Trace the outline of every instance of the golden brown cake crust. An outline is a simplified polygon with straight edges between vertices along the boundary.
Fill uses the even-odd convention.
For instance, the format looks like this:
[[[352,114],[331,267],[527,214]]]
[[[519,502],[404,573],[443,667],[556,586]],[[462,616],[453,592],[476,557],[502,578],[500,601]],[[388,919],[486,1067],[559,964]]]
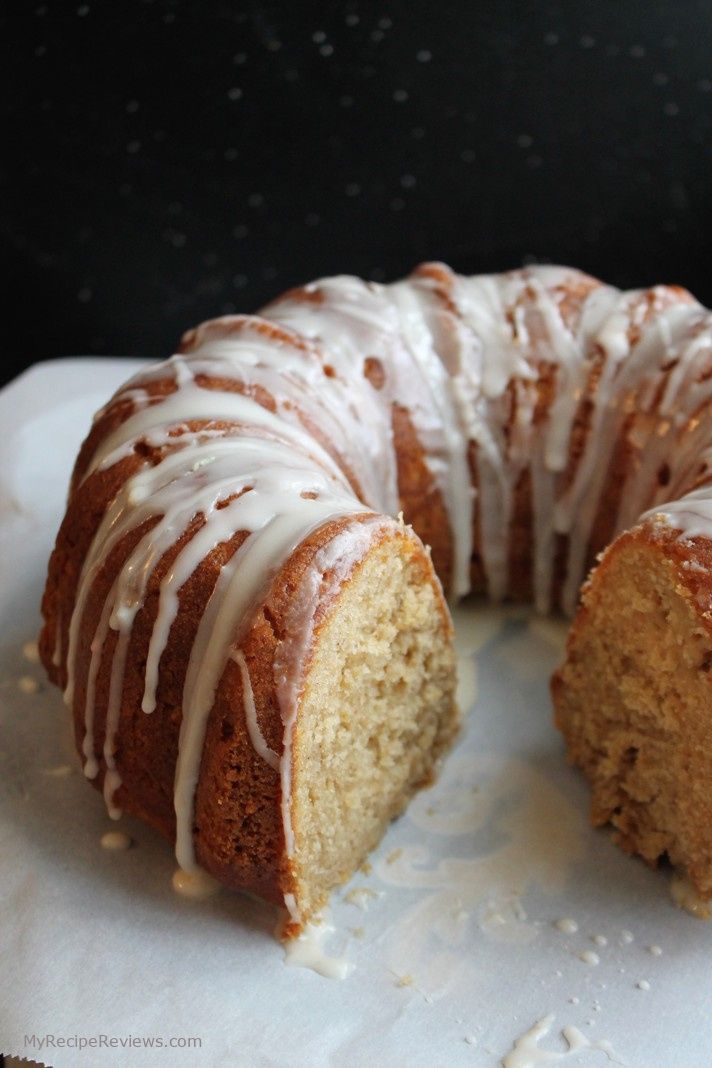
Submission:
[[[495,439],[494,477],[483,439],[462,431],[461,484],[454,488],[434,472],[451,456],[442,442],[429,452],[419,437],[418,409],[386,393],[391,369],[366,347],[350,370],[349,384],[381,396],[393,442],[396,493],[388,508],[399,508],[430,552],[399,528],[385,525],[372,545],[393,541],[395,556],[408,561],[416,582],[433,589],[442,641],[448,642],[451,628],[436,574],[446,587],[456,586],[459,547],[472,592],[493,591],[493,557],[504,542],[501,596],[556,605],[564,602],[567,580],[589,567],[620,526],[629,475],[644,466],[646,445],[658,426],[663,395],[675,373],[675,361],[653,365],[658,387],[651,398],[646,375],[633,377],[620,397],[607,378],[612,354],[594,331],[577,368],[581,381],[568,385],[566,360],[551,359],[553,317],[566,345],[576,339],[592,297],[614,298],[625,311],[613,342],[630,353],[656,316],[671,308],[699,307],[685,291],[672,286],[619,295],[588,276],[562,268],[540,274],[520,270],[500,277],[511,299],[496,324],[494,352],[502,334],[518,354],[526,347],[526,368],[487,398],[487,429]],[[155,712],[141,711],[149,639],[158,614],[161,585],[180,553],[207,521],[200,511],[153,569],[129,635],[115,758],[121,781],[114,803],[146,820],[171,840],[175,835],[174,786],[187,666],[203,614],[222,568],[249,536],[239,529],[205,556],[179,591],[179,609],[161,657]],[[194,844],[197,861],[224,882],[279,903],[295,892],[295,872],[287,857],[279,772],[257,753],[246,717],[242,673],[231,658],[221,677],[207,725],[194,808]],[[110,504],[132,476],[156,466],[198,434],[269,436],[269,430],[220,418],[177,420],[159,445],[138,437],[120,457],[93,470],[97,450],[141,407],[159,406],[180,388],[178,376],[160,371],[140,381],[141,402],[129,392],[118,394],[99,414],[76,460],[67,510],[51,560],[44,598],[40,654],[51,679],[65,689],[70,624],[83,564]],[[306,368],[318,370],[317,390],[339,375],[338,359],[280,322],[285,304],[326,314],[330,301],[320,289],[307,285],[274,302],[276,321],[234,316],[205,324],[184,336],[180,352],[195,357],[192,385],[208,393],[239,394],[273,415],[289,409],[310,441],[333,461],[353,491],[355,506],[367,496],[359,482],[359,458],[331,439],[315,407],[309,410],[256,382],[247,385],[201,363],[202,346],[243,337],[272,346],[271,374],[280,353],[298,353]],[[284,744],[284,722],[275,680],[276,656],[285,635],[285,617],[317,555],[347,527],[374,520],[370,511],[326,522],[299,545],[257,598],[255,612],[239,642],[254,696],[257,725],[267,747],[279,756]],[[621,537],[607,553],[587,594],[569,643],[569,666],[607,571],[629,544],[645,544],[676,571],[679,594],[708,632],[712,542],[702,539],[684,544],[674,533],[647,525]],[[78,634],[72,702],[77,748],[83,750],[92,643],[113,584],[131,553],[159,519],[154,516],[124,535],[101,563],[90,590]],[[438,367],[457,375],[464,315],[457,301],[457,277],[441,264],[427,264],[412,275]],[[622,415],[610,434],[600,490],[576,546],[576,497],[567,521],[553,525],[553,488],[562,499],[586,470],[597,420],[620,402]],[[102,755],[117,634],[110,629],[100,653],[96,682],[93,751],[101,767],[94,786],[101,787],[107,769]],[[572,397],[567,445],[559,468],[525,453],[536,449],[565,391]],[[577,734],[566,714],[567,666],[553,679],[554,700],[574,759],[595,779],[594,761],[577,751]],[[617,820],[626,847],[652,855],[627,816]],[[323,604],[317,611],[304,665],[318,646],[331,609]],[[644,488],[647,502],[674,477],[664,460]],[[487,531],[487,501],[496,500],[506,518],[495,535]],[[706,476],[702,469],[677,475],[676,493]],[[594,809],[598,822],[620,816],[595,794]],[[537,538],[550,546],[550,568],[539,568]],[[361,566],[358,561],[340,584],[346,592]],[[465,539],[455,522],[465,501]],[[698,367],[694,386],[709,378],[709,367]],[[542,508],[537,478],[551,490]],[[573,567],[572,547],[582,551]],[[689,426],[700,421],[692,410]]]
[[[249,891],[279,905],[294,888],[294,876],[285,854],[284,830],[280,808],[280,775],[255,752],[245,720],[241,675],[232,659],[224,671],[208,722],[195,804],[194,847],[199,865],[228,886]],[[171,841],[176,837],[173,793],[185,673],[197,628],[222,565],[239,547],[247,534],[241,532],[206,556],[179,592],[180,608],[161,659],[156,711],[148,715],[141,710],[146,656],[157,609],[160,584],[178,554],[203,523],[197,516],[183,536],[165,553],[150,576],[142,607],[135,618],[128,649],[115,760],[122,780],[113,800],[117,807],[143,819]],[[42,608],[45,621],[39,641],[41,659],[52,681],[66,687],[68,632],[81,567],[107,507],[128,478],[145,465],[157,463],[172,446],[157,449],[139,443],[132,454],[82,480],[90,460],[101,441],[131,414],[131,406],[120,400],[101,415],[81,449],[74,472],[68,508],[52,555]],[[281,639],[284,615],[316,553],[349,524],[368,521],[369,512],[355,519],[330,521],[303,542],[265,590],[256,615],[241,644],[252,686],[259,727],[267,746],[280,756],[283,744],[283,728],[275,686],[275,655]],[[152,525],[152,521],[128,533],[107,557],[92,588],[83,619],[79,642],[73,704],[75,739],[80,756],[85,733],[85,706],[91,642],[110,587],[133,548]],[[101,768],[92,785],[101,790],[107,768],[102,753],[112,664],[118,635],[110,630],[103,649],[95,686],[94,751]],[[429,558],[412,538],[385,529],[376,541],[397,537],[401,550],[422,571],[422,580],[436,586],[443,633],[450,633],[449,616]],[[422,485],[422,468],[408,456],[415,452],[416,440],[403,419],[399,430],[403,459],[403,481],[408,487],[411,469]],[[150,396],[163,396],[175,387],[168,379],[148,383]],[[315,619],[312,649],[317,646],[327,607],[321,605]],[[59,665],[53,663],[58,625],[64,654]],[[219,381],[211,385],[235,389],[234,383]],[[217,422],[204,425],[212,429],[227,425]]]

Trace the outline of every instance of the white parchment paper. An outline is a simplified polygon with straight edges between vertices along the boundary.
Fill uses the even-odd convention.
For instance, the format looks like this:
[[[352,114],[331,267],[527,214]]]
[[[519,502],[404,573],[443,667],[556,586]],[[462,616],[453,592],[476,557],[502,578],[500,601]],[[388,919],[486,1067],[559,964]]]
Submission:
[[[117,826],[107,819],[101,798],[83,779],[70,741],[66,709],[37,664],[23,656],[23,645],[36,636],[46,560],[61,516],[69,470],[92,413],[136,366],[130,361],[73,360],[37,366],[0,395],[0,1050],[63,1068],[136,1065],[362,1066],[495,1066],[536,1022],[554,1013],[549,1033],[539,1040],[539,1052],[566,1063],[603,1065],[608,1055],[600,1050],[567,1051],[561,1029],[575,1025],[592,1044],[607,1039],[620,1062],[642,1068],[712,1065],[712,927],[674,908],[669,897],[669,873],[649,871],[586,826],[587,790],[577,773],[565,766],[561,741],[552,726],[547,679],[560,654],[564,626],[515,610],[469,607],[458,612],[464,693],[478,693],[466,730],[436,787],[421,794],[352,883],[334,896],[327,953],[347,955],[354,971],[341,983],[284,963],[270,908],[225,891],[208,901],[190,902],[172,892],[173,853],[152,831],[126,818],[120,822],[135,843],[126,853],[103,851],[100,836]]]

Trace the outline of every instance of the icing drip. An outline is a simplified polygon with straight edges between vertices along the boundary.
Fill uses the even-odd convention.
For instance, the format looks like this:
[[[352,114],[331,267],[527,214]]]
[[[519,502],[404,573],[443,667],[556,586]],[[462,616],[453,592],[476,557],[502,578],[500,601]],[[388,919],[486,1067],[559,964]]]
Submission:
[[[225,408],[240,425],[240,436],[216,438],[183,428],[170,452],[152,467],[143,468],[126,482],[109,507],[85,559],[69,629],[67,703],[74,701],[76,659],[81,625],[89,593],[101,573],[104,560],[126,535],[148,522],[150,527],[126,558],[106,598],[92,642],[86,687],[84,752],[86,776],[95,777],[99,769],[94,743],[95,685],[110,630],[118,634],[112,657],[103,751],[105,799],[112,817],[120,814],[112,799],[121,782],[115,756],[126,662],[134,620],[142,607],[148,582],[160,559],[200,516],[203,524],[186,540],[161,581],[157,612],[149,641],[142,706],[146,714],[155,710],[160,660],[178,610],[180,590],[209,552],[241,532],[243,540],[222,569],[195,636],[187,669],[175,783],[176,855],[184,870],[195,869],[192,835],[194,798],[208,716],[230,654],[241,671],[247,727],[257,752],[274,768],[280,767],[279,757],[266,746],[260,734],[246,660],[238,648],[240,633],[272,575],[306,537],[331,520],[366,513],[367,509],[354,498],[335,462],[302,431],[287,428],[286,440],[251,435],[243,426],[249,414],[256,429],[276,430],[270,413],[239,393],[225,393]],[[145,404],[108,438],[94,455],[90,470],[128,454],[137,438],[147,437],[156,425],[173,432],[173,418],[195,422],[207,414],[192,377],[181,371],[185,360],[168,361],[181,385],[160,404]],[[320,566],[353,565],[370,538],[356,523],[354,531],[334,540],[332,553],[318,554],[316,575]],[[297,690],[285,713],[285,754],[281,761],[286,838],[293,839],[289,821],[291,733]],[[309,634],[309,619],[300,619],[300,635]]]
[[[712,446],[698,411],[712,399],[712,316],[684,293],[667,287],[623,293],[567,268],[535,267],[496,276],[463,278],[434,263],[387,287],[344,276],[321,280],[277,300],[259,316],[229,316],[202,325],[184,338],[184,353],[137,374],[97,416],[124,405],[126,417],[101,440],[84,473],[84,479],[138,453],[139,444],[155,450],[111,500],[83,563],[66,633],[58,617],[53,662],[66,658],[66,703],[73,705],[83,684],[85,774],[92,779],[104,768],[104,793],[111,815],[116,815],[124,678],[134,626],[157,566],[172,553],[160,582],[146,657],[141,709],[151,715],[160,699],[161,660],[178,614],[181,592],[208,555],[222,547],[222,565],[192,643],[185,678],[175,787],[176,855],[183,869],[194,870],[193,809],[207,722],[226,667],[232,658],[240,673],[246,727],[256,752],[279,777],[286,854],[295,852],[291,813],[292,736],[316,619],[381,532],[394,525],[401,503],[393,424],[394,406],[407,412],[423,453],[424,468],[447,513],[451,534],[453,598],[469,592],[475,548],[490,598],[507,597],[514,551],[521,553],[521,527],[532,544],[526,556],[537,608],[550,610],[556,582],[564,579],[558,602],[572,612],[586,567],[597,549],[599,512],[620,448],[630,451],[612,534],[638,519],[666,523],[687,537],[712,536],[712,485],[684,492],[712,478]],[[336,518],[339,530],[315,555],[290,600],[273,668],[283,734],[281,752],[271,750],[261,732],[247,659],[241,645],[269,582],[303,540]],[[103,579],[105,560],[135,535],[103,603],[90,643],[87,678],[76,678],[89,596]],[[95,751],[96,682],[105,660],[110,671],[102,753]],[[293,919],[298,919],[297,904],[289,893],[284,900]]]
[[[342,980],[346,978],[353,969],[353,964],[347,960],[345,956],[331,956],[325,951],[324,942],[336,931],[331,923],[329,911],[325,909],[322,914],[306,925],[297,937],[284,942],[285,961],[287,965],[309,968],[325,978]]]
[[[179,868],[174,873],[172,879],[172,885],[175,892],[181,896],[195,900],[203,900],[215,895],[220,889],[220,883],[205,872],[199,869],[192,871],[186,871]]]
[[[236,650],[232,655],[233,660],[237,663],[240,671],[243,688],[243,701],[246,720],[250,739],[255,750],[273,769],[279,770],[279,757],[273,750],[268,747],[259,727],[250,677],[244,656],[240,650]]]
[[[642,515],[642,519],[667,525],[680,532],[681,537],[689,539],[697,537],[712,538],[712,485],[707,485],[690,492],[680,499],[657,506]]]
[[[561,1033],[567,1045],[566,1052],[556,1052],[541,1048],[539,1042],[549,1034],[555,1019],[554,1014],[549,1014],[540,1020],[530,1029],[515,1041],[512,1049],[501,1061],[502,1068],[537,1068],[537,1066],[568,1060],[569,1055],[587,1050],[604,1052],[609,1061],[620,1064],[624,1063],[617,1056],[610,1043],[606,1040],[593,1041],[586,1036],[576,1027],[571,1025],[563,1028]]]

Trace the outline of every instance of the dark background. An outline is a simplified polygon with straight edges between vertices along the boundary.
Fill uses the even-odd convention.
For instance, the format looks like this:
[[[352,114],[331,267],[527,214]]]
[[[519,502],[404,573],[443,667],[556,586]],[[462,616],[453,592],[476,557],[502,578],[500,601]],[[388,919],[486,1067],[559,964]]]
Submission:
[[[465,273],[499,270],[534,261],[565,261],[626,287],[662,281],[682,283],[712,304],[709,252],[712,229],[712,2],[601,0],[577,3],[444,1],[378,3],[228,3],[120,0],[68,3],[48,2],[3,6],[6,129],[3,135],[0,231],[6,304],[0,372],[5,379],[35,360],[72,353],[168,355],[182,331],[203,317],[255,308],[282,289],[322,274],[352,272],[377,280],[394,279],[425,258],[441,258]]]

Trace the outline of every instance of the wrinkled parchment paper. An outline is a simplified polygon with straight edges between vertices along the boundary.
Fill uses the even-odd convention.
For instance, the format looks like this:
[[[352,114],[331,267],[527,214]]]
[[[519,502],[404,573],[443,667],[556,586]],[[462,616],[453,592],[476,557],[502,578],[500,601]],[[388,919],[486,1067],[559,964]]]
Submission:
[[[564,764],[562,743],[552,727],[547,678],[560,655],[564,627],[518,610],[469,607],[457,612],[464,698],[477,697],[462,739],[435,788],[422,793],[389,833],[366,869],[335,895],[325,953],[348,958],[354,969],[342,983],[285,963],[270,908],[226,891],[204,902],[178,898],[170,886],[174,865],[171,849],[148,829],[124,817],[120,825],[134,841],[126,853],[101,849],[101,834],[117,828],[105,815],[101,797],[85,784],[71,745],[65,708],[24,645],[35,637],[46,561],[61,513],[69,470],[92,413],[136,365],[130,361],[73,360],[40,365],[0,394],[0,942],[0,1050],[63,1068],[136,1065],[281,1066],[493,1066],[501,1063],[521,1035],[550,1013],[555,1016],[538,1049],[558,1052],[565,1063],[603,1064],[608,1054],[596,1049],[567,1054],[561,1029],[575,1025],[590,1043],[608,1040],[620,1062],[639,1067],[712,1065],[712,927],[674,908],[669,898],[669,872],[653,873],[586,826],[587,791],[578,774]]]

